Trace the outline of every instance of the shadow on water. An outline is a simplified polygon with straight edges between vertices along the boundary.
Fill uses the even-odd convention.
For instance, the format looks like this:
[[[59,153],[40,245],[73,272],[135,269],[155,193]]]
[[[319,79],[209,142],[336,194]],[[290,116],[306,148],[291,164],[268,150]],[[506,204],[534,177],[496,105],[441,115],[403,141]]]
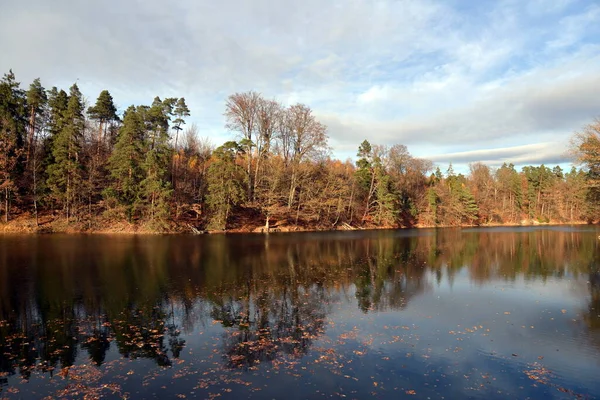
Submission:
[[[418,231],[284,234],[268,236],[238,235],[201,237],[179,236],[153,237],[63,236],[1,237],[0,243],[0,387],[6,387],[11,376],[32,380],[32,374],[68,374],[69,367],[82,363],[105,364],[109,353],[114,352],[122,359],[150,360],[160,367],[169,367],[178,361],[191,340],[194,332],[218,328],[218,351],[224,371],[251,371],[266,363],[277,363],[280,359],[301,360],[315,346],[322,346],[334,316],[351,306],[364,318],[402,311],[412,302],[427,298],[441,286],[454,287],[457,277],[465,277],[476,287],[521,281],[542,282],[567,278],[587,281],[587,312],[583,318],[589,331],[600,330],[600,279],[598,241],[594,232],[538,230],[479,231],[475,230],[444,229]]]

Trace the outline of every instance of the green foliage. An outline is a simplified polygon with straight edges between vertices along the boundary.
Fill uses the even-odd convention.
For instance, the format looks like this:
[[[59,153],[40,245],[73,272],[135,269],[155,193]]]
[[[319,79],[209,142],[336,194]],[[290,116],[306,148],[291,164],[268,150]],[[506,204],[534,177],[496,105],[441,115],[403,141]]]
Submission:
[[[81,147],[84,127],[83,104],[82,94],[76,84],[71,87],[66,109],[59,118],[60,130],[53,139],[52,146],[53,163],[48,167],[49,175],[47,184],[55,201],[64,207],[68,219],[73,213],[77,206],[79,197],[81,196],[83,184],[83,166],[80,159]]]
[[[394,225],[398,216],[397,197],[393,192],[391,187],[390,176],[386,174],[384,168],[378,165],[376,172],[375,208],[374,215],[374,221],[378,224],[390,226]]]
[[[357,169],[355,173],[357,181],[358,187],[362,190],[366,192],[370,190],[372,178],[372,148],[370,144],[367,140],[364,140],[359,147],[357,155],[359,158],[356,163]]]
[[[43,87],[39,78],[37,78],[30,86],[26,94],[29,111],[30,125],[30,137],[32,140],[35,133],[35,128],[45,124],[46,108],[48,102],[48,98],[45,90]],[[33,146],[33,143],[29,144]]]
[[[186,103],[184,97],[178,99],[174,107],[173,113],[176,118],[173,122],[173,129],[179,132],[183,129],[182,126],[185,122],[184,118],[190,116],[190,111]]]
[[[144,174],[144,178],[141,182],[141,196],[144,200],[146,215],[151,225],[165,230],[170,214],[169,201],[172,194],[171,184],[168,177],[170,162],[172,155],[172,149],[169,144],[170,137],[168,133],[169,127],[170,114],[175,99],[166,99],[162,101],[156,96],[151,107],[137,109],[145,120],[146,130],[146,152],[142,167]]]
[[[237,155],[241,153],[241,147],[238,143],[230,141],[216,149],[213,154],[215,161],[209,168],[207,173],[208,187],[208,192],[206,202],[210,209],[211,213],[209,224],[209,229],[218,230],[225,230],[227,227],[227,223],[233,207],[238,205],[245,200],[245,192],[244,188],[247,183],[247,176],[243,168],[235,163]]]
[[[103,90],[100,94],[94,106],[88,108],[88,114],[91,119],[99,121],[102,124],[114,120],[118,120],[117,111],[113,101],[113,99],[108,90]]]
[[[543,198],[543,194],[547,193],[554,184],[557,177],[555,173],[549,168],[543,165],[538,167],[534,166],[527,166],[523,168],[523,172],[527,180],[528,186],[527,195],[528,207],[528,211],[530,218],[542,215],[544,210]]]
[[[16,191],[16,184],[18,177],[22,171],[20,167],[20,161],[23,154],[23,146],[26,126],[25,117],[25,95],[19,86],[12,71],[9,71],[0,82],[0,190],[3,194],[5,207],[5,220],[8,220],[9,211],[8,206],[11,194]]]
[[[447,177],[446,181],[450,194],[448,201],[450,204],[451,213],[454,214],[454,218],[460,223],[467,223],[471,224],[477,220],[479,208],[474,198],[467,185],[467,180],[462,174],[456,175],[452,174]]]
[[[438,207],[438,203],[440,202],[440,199],[435,190],[434,187],[431,187],[427,189],[427,201],[429,208],[430,208],[433,219],[433,223],[436,224],[439,222],[438,219],[438,215],[437,211]]]
[[[110,186],[111,191],[106,193],[106,197],[113,197],[117,198],[120,204],[125,207],[127,219],[131,221],[136,208],[139,207],[140,195],[140,186],[144,176],[144,172],[142,168],[145,148],[144,143],[145,128],[143,119],[138,111],[134,106],[130,106],[124,116],[123,125],[119,131],[113,152],[108,162],[112,182]]]

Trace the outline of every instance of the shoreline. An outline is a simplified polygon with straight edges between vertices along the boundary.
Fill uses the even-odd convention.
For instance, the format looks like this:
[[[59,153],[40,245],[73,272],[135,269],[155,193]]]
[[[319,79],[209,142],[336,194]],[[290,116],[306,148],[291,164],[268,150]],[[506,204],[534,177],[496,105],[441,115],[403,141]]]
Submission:
[[[597,225],[598,222],[580,221],[572,221],[564,222],[558,221],[540,222],[533,220],[524,220],[519,223],[466,224],[460,225],[429,225],[417,224],[413,226],[368,226],[354,227],[349,225],[331,228],[312,226],[288,225],[271,227],[267,233],[262,226],[247,226],[234,228],[223,231],[213,231],[192,229],[191,225],[185,222],[178,225],[172,221],[170,228],[165,230],[154,230],[144,225],[136,225],[125,222],[105,224],[97,228],[84,227],[81,223],[66,224],[66,221],[60,218],[36,226],[34,219],[24,218],[18,218],[14,220],[0,223],[0,235],[46,235],[51,234],[74,235],[88,234],[101,235],[123,235],[127,236],[134,235],[207,235],[230,234],[247,234],[264,235],[272,233],[328,232],[344,232],[378,230],[432,229],[439,228],[478,228],[511,227],[557,226],[576,225]]]

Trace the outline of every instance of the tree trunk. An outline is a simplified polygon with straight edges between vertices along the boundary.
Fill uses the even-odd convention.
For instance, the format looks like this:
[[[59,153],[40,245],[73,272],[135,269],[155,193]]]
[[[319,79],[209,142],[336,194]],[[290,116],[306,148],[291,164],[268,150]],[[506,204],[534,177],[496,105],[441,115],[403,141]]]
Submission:
[[[267,213],[265,225],[265,233],[269,234],[269,214]]]
[[[36,155],[34,151],[33,158],[33,168],[32,172],[33,178],[33,193],[34,211],[36,223],[36,227],[40,226],[39,225],[38,213],[37,202],[37,168]]]
[[[33,145],[35,129],[35,109],[33,105],[31,107],[30,113],[29,132],[27,144],[26,162],[25,164],[27,169],[29,165],[29,161],[31,157],[31,153],[33,150]]]
[[[99,126],[99,130],[97,140],[97,150],[96,154],[99,158],[100,154],[100,151],[103,133],[103,128],[104,122],[101,120],[100,119]]]
[[[348,206],[349,208],[350,214],[349,221],[350,225],[352,223],[354,207],[353,206],[353,200],[355,188],[355,180],[353,179],[351,190],[351,192]]]
[[[288,197],[288,210],[292,210],[291,209],[296,188],[296,179],[297,181],[296,175],[296,171],[294,167],[293,166],[292,170],[290,186],[290,189]]]
[[[248,157],[247,164],[247,170],[248,182],[247,195],[248,201],[251,201],[253,193],[252,186],[253,183],[252,180],[251,164],[252,160],[251,150],[251,146],[249,144],[248,148],[248,152],[247,159]]]
[[[255,189],[258,181],[259,183],[259,171],[261,156],[261,151],[259,150],[255,169],[254,178],[254,185]],[[253,194],[254,198],[253,197],[252,201],[255,201],[255,190]]]
[[[374,190],[375,176],[375,171],[372,171],[372,178],[371,180],[369,192],[367,198],[366,204],[365,211],[362,218],[363,223],[369,211],[371,198]]]
[[[9,200],[9,189],[7,188],[5,188],[5,222],[8,223],[9,217],[9,203],[8,198]]]

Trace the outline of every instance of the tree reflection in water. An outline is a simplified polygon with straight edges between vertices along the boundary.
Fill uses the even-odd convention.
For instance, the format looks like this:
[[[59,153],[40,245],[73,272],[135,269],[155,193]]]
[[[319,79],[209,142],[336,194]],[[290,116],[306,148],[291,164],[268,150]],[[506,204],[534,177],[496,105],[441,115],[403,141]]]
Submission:
[[[221,353],[225,367],[247,369],[282,356],[301,358],[326,330],[328,316],[337,302],[356,300],[356,305],[364,313],[403,309],[412,299],[445,279],[451,284],[456,274],[464,270],[475,284],[484,284],[494,279],[513,281],[519,278],[544,280],[550,277],[589,275],[590,306],[587,321],[592,330],[600,327],[600,279],[595,258],[598,244],[594,236],[557,231],[503,232],[472,232],[450,229],[438,230],[334,234],[271,235],[267,238],[251,235],[203,237],[40,237],[3,238],[0,242],[0,372],[29,379],[33,370],[50,373],[73,365],[81,351],[96,365],[102,365],[112,347],[123,357],[152,359],[159,366],[170,366],[186,346],[186,333],[191,333],[200,325],[216,322],[223,327]],[[0,376],[0,386],[7,379]]]

